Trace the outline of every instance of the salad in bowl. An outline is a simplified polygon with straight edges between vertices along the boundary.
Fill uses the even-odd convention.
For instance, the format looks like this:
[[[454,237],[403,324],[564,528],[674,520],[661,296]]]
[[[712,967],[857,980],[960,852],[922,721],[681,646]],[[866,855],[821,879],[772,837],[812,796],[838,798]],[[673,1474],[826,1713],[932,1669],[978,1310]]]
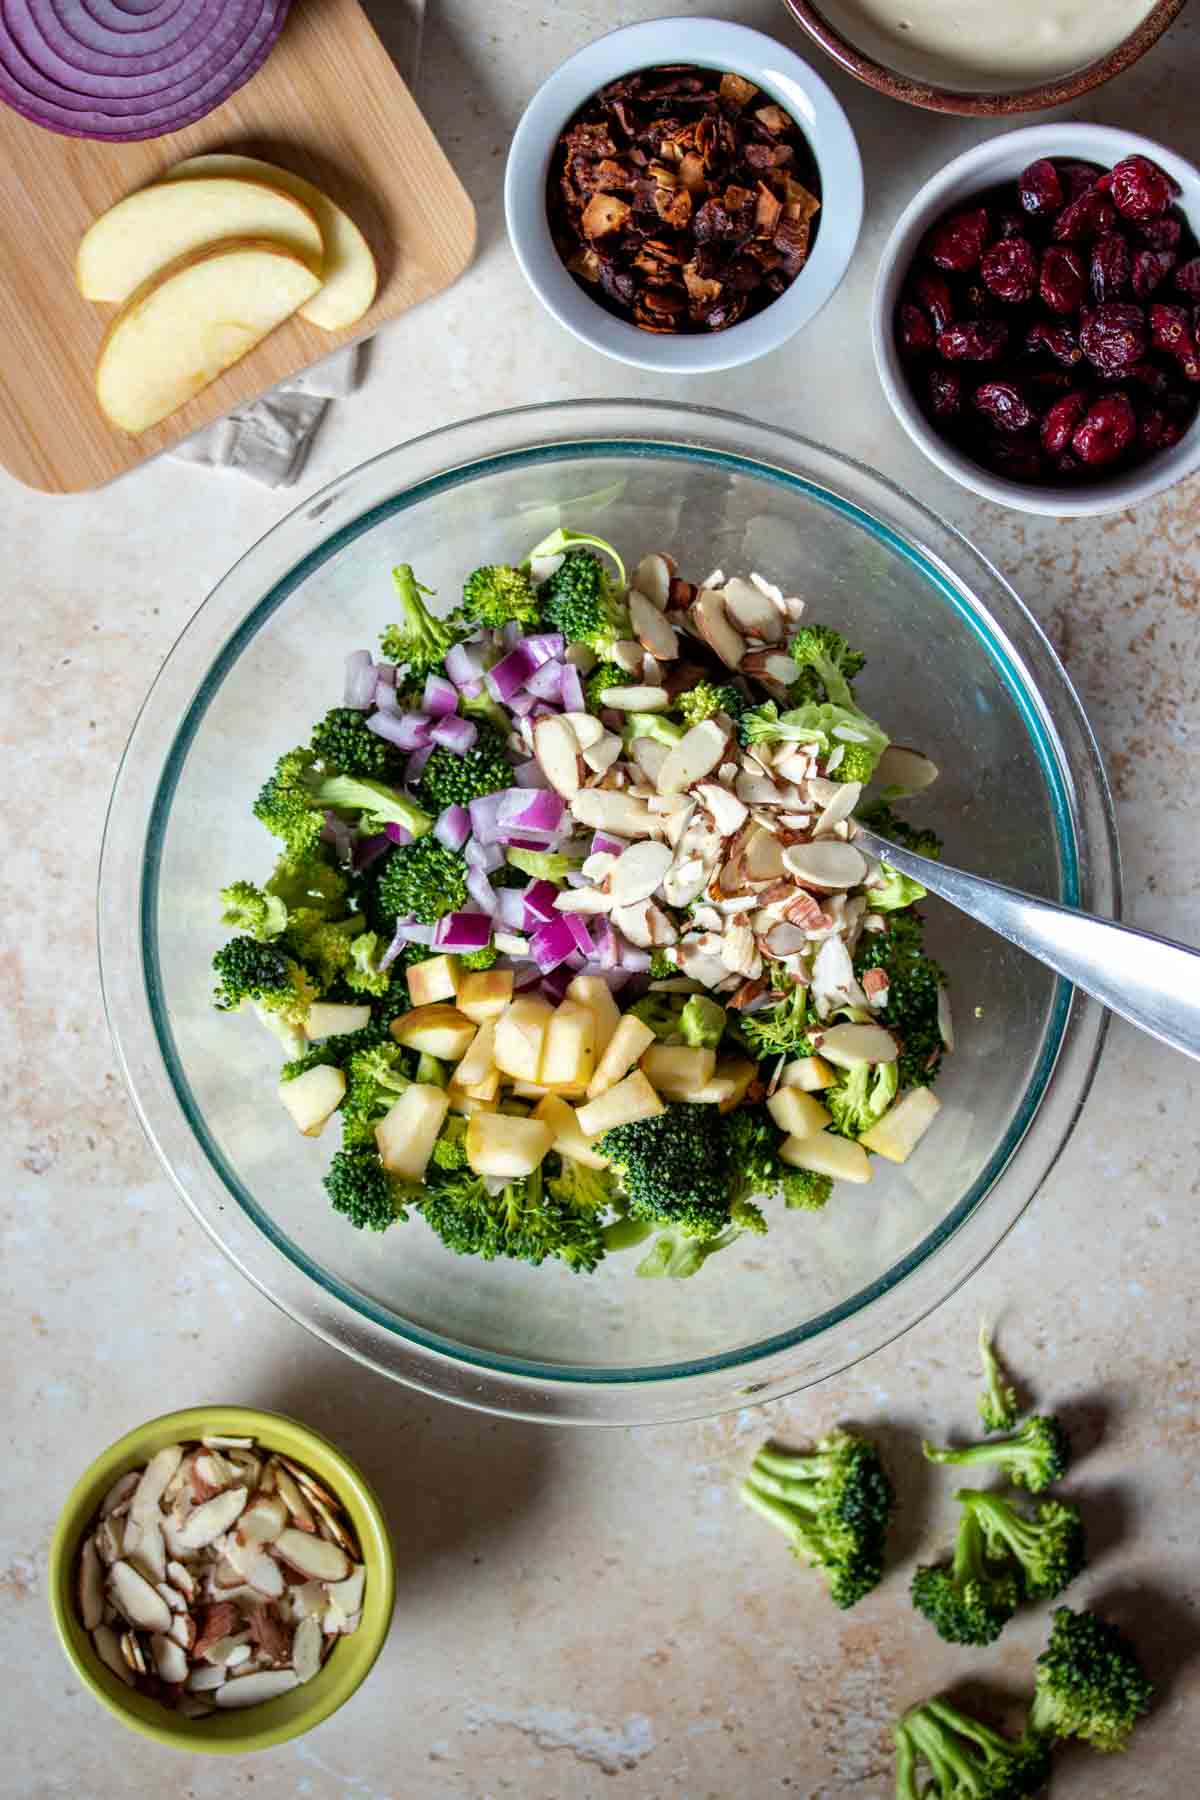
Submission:
[[[628,576],[618,549],[587,533],[557,530],[518,564],[476,568],[449,617],[437,617],[410,566],[393,570],[397,606],[379,647],[348,654],[343,696],[265,776],[253,812],[280,847],[267,881],[233,880],[222,891],[223,918],[233,934],[213,959],[219,1009],[253,1009],[283,1044],[278,1098],[303,1134],[341,1136],[323,1179],[331,1205],[354,1227],[378,1230],[421,1219],[452,1252],[593,1270],[606,1255],[639,1246],[638,1275],[687,1277],[743,1233],[765,1233],[778,1212],[824,1209],[838,1182],[869,1183],[874,1155],[902,1163],[937,1117],[933,1084],[954,1036],[942,971],[922,949],[921,888],[855,844],[856,817],[930,855],[940,843],[894,809],[936,779],[936,767],[860,709],[852,685],[864,661],[833,625],[808,621],[803,604],[757,573],[687,580],[668,552],[647,553]]]

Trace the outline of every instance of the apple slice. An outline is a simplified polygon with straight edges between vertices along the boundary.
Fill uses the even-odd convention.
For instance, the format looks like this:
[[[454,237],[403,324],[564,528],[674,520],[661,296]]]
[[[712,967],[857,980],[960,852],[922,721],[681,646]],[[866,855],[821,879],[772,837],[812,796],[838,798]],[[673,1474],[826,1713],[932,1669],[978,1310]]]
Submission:
[[[184,184],[160,183],[129,195],[94,221],[82,238],[76,258],[76,280],[83,297],[98,302],[124,302],[139,286],[178,258],[229,238],[267,239],[299,257],[319,278],[324,266],[324,243],[316,217],[306,204],[260,181],[210,176]]]
[[[341,330],[357,322],[370,307],[376,294],[378,275],[373,255],[359,227],[317,187],[294,172],[257,159],[233,154],[217,153],[194,157],[174,166],[166,175],[166,181],[217,176],[233,176],[266,182],[303,203],[316,217],[325,248],[324,284],[318,294],[300,310],[310,323],[330,331]]]
[[[136,436],[161,422],[251,350],[318,291],[320,280],[301,258],[267,240],[231,239],[179,258],[137,289],[112,321],[101,347],[94,381],[101,410],[112,424]]]

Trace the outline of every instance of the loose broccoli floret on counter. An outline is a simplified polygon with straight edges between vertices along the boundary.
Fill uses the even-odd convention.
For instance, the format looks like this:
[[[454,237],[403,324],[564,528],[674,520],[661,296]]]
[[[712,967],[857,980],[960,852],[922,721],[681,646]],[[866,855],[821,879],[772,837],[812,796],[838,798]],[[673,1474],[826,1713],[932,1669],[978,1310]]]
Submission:
[[[417,582],[410,565],[402,564],[392,570],[392,579],[400,604],[400,621],[388,626],[381,635],[381,648],[387,660],[407,667],[410,678],[422,678],[432,672],[441,673],[443,660],[448,650],[470,632],[462,620],[439,620],[429,612],[422,597],[433,592]]]
[[[507,865],[534,880],[544,879],[561,886],[565,883],[568,873],[578,869],[584,859],[557,852],[510,849],[505,854]]]
[[[613,1172],[623,1191],[630,1217],[677,1226],[696,1236],[715,1236],[730,1223],[729,1188],[724,1161],[720,1114],[714,1106],[669,1103],[661,1114],[612,1128],[599,1139],[599,1152],[610,1159]]]
[[[461,612],[476,625],[498,630],[510,622],[536,629],[540,616],[539,603],[527,572],[509,565],[495,564],[478,568],[465,580]]]
[[[671,749],[681,742],[685,734],[684,728],[663,714],[655,713],[633,713],[628,715],[622,728],[621,735],[626,748],[630,750],[638,738],[648,738]]]
[[[881,800],[873,803],[859,813],[863,823],[879,835],[917,853],[940,861],[944,847],[941,838],[932,829],[915,827],[897,815],[891,803]]]
[[[622,597],[625,586],[624,568],[615,550],[600,540],[560,531],[537,547],[531,557],[547,557],[564,552],[561,564],[537,590],[544,628],[561,632],[569,642],[585,643],[602,658],[607,658],[615,642],[630,635],[629,614]],[[602,562],[585,544],[596,545],[612,558],[619,570],[619,585],[613,583]]]
[[[375,1149],[371,1147],[342,1148],[335,1155],[323,1182],[332,1207],[357,1228],[381,1231],[407,1216],[405,1203],[411,1196],[408,1190],[387,1173]]]
[[[392,918],[414,919],[425,924],[433,924],[446,913],[463,909],[467,899],[467,870],[465,860],[459,853],[448,850],[434,837],[425,837],[392,851],[383,867],[376,886],[377,905]]]
[[[422,806],[435,816],[451,804],[469,805],[470,801],[501,790],[513,785],[513,767],[505,752],[503,737],[489,725],[483,724],[474,745],[467,753],[454,752],[445,746],[436,746],[426,761],[415,791]]]
[[[893,915],[885,932],[863,933],[854,957],[855,973],[860,976],[870,968],[881,968],[888,976],[889,986],[886,1004],[874,1017],[900,1039],[900,1054],[897,1066],[900,1087],[933,1086],[945,1048],[939,1023],[938,991],[945,979],[941,967],[921,949],[922,922],[917,914],[904,912]]]
[[[416,838],[430,830],[434,820],[397,790],[375,780],[345,775],[331,775],[321,770],[311,750],[301,748],[284,754],[254,803],[253,813],[284,845],[289,863],[309,863],[318,850],[327,810],[348,814],[363,834],[377,833],[390,823],[399,824]]]
[[[1013,1484],[1037,1494],[1063,1477],[1069,1464],[1070,1450],[1066,1435],[1056,1418],[1033,1414],[1014,1434],[985,1443],[957,1448],[938,1448],[926,1441],[923,1446],[925,1458],[935,1464],[965,1467],[995,1463]]]
[[[899,1085],[897,1064],[893,1062],[874,1065],[860,1064],[845,1071],[835,1085],[822,1091],[820,1098],[832,1116],[832,1129],[839,1135],[856,1140],[875,1125],[895,1100]]]
[[[1064,1606],[1055,1610],[1047,1649],[1038,1657],[1030,1733],[1049,1739],[1078,1738],[1100,1753],[1122,1752],[1139,1718],[1148,1712],[1154,1689],[1141,1667],[1133,1647],[1119,1629],[1091,1612],[1076,1613]]]
[[[740,1491],[744,1500],[783,1531],[789,1539],[794,1554],[825,1571],[831,1597],[837,1606],[848,1609],[878,1584],[882,1574],[886,1538],[895,1503],[894,1492],[873,1444],[839,1429],[819,1441],[813,1452],[799,1453],[768,1449],[760,1451]]]
[[[340,707],[330,710],[315,728],[309,746],[327,773],[370,778],[393,784],[403,781],[405,755],[367,727],[367,713],[354,708]]]
[[[1021,1581],[1009,1562],[994,1564],[989,1560],[987,1540],[979,1521],[969,1509],[961,1515],[952,1564],[920,1565],[913,1578],[910,1591],[913,1605],[931,1623],[940,1637],[951,1643],[982,1646],[995,1641],[1023,1598]]]
[[[443,1171],[434,1166],[427,1170],[425,1189],[413,1197],[418,1209],[449,1250],[462,1255],[477,1255],[487,1261],[503,1256],[538,1265],[553,1256],[575,1271],[586,1272],[594,1269],[605,1253],[599,1215],[589,1209],[580,1211],[549,1190],[541,1167],[529,1176],[509,1182],[497,1194],[491,1194],[483,1180],[465,1168],[458,1171]]]
[[[618,665],[607,660],[597,665],[588,676],[584,684],[585,697],[589,710],[599,712],[605,705],[604,694],[608,688],[629,686],[633,678]]]
[[[1030,1600],[1055,1598],[1084,1568],[1086,1560],[1084,1531],[1078,1506],[1058,1499],[1041,1503],[1032,1519],[1026,1517],[1001,1495],[977,1490],[960,1490],[955,1497],[978,1522],[985,1536],[989,1558],[999,1565],[1007,1558]]]
[[[262,1015],[275,1018],[293,1032],[302,1028],[310,1007],[319,995],[307,971],[276,943],[262,943],[252,937],[240,936],[230,940],[215,953],[212,966],[217,979],[213,1004],[220,1010],[236,1010],[249,1003]]]
[[[686,728],[690,728],[719,711],[723,712],[736,722],[750,706],[749,700],[732,684],[717,685],[707,682],[700,682],[694,687],[678,696],[673,708],[680,716]]]
[[[278,896],[260,888],[248,881],[236,881],[221,890],[222,923],[242,934],[266,943],[281,935],[287,925],[288,909]]]
[[[346,1068],[347,1088],[341,1109],[343,1144],[349,1148],[375,1145],[375,1128],[399,1097],[411,1084],[411,1057],[398,1045],[392,1040],[354,1054]]]
[[[985,1385],[979,1396],[977,1409],[986,1432],[1009,1431],[1016,1425],[1019,1412],[1016,1391],[1006,1380],[995,1352],[987,1323],[981,1319],[978,1337],[978,1347],[983,1366]]]
[[[787,996],[773,1007],[744,1015],[740,1022],[740,1033],[752,1055],[761,1060],[785,1055],[791,1058],[811,1055],[812,1047],[809,1035],[809,1001],[807,988],[796,984]]]
[[[801,672],[789,692],[794,707],[810,702],[821,704],[828,701],[848,710],[857,710],[850,684],[865,666],[865,657],[850,646],[842,635],[832,628],[814,624],[800,629],[789,643],[788,653]]]
[[[1050,1774],[1050,1754],[1047,1745],[1026,1735],[1014,1742],[939,1698],[907,1711],[894,1730],[897,1753],[896,1800],[1028,1800],[1042,1789]],[[917,1767],[922,1757],[928,1766],[932,1783],[918,1783]]]

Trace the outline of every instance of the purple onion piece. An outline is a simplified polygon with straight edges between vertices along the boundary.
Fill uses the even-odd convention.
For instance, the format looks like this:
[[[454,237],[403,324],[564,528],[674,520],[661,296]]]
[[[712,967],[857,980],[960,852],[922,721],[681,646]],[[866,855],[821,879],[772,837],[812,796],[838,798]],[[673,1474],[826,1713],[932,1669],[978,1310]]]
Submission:
[[[565,962],[541,979],[540,988],[542,995],[553,1004],[557,1005],[564,999],[567,988],[573,978],[573,972]]]
[[[524,933],[525,926],[524,891],[513,888],[502,888],[494,891],[497,904],[496,921],[498,927],[513,932]]]
[[[628,841],[602,831],[596,831],[592,837],[589,854],[610,854],[618,858],[628,847]]]
[[[470,819],[466,808],[458,804],[452,804],[443,810],[433,828],[433,834],[444,847],[453,852],[462,850],[470,834]]]
[[[558,833],[563,826],[566,806],[562,796],[549,789],[528,789],[517,787],[501,791],[502,798],[498,813],[498,822],[503,825],[514,825],[535,833]]]
[[[463,912],[446,913],[434,929],[433,944],[435,948],[449,952],[471,953],[487,947],[491,937],[491,919],[485,912]]]
[[[474,747],[478,737],[478,728],[474,721],[450,713],[440,718],[429,733],[432,744],[445,747],[459,754],[465,754]]]
[[[593,926],[592,932],[594,946],[594,954],[601,967],[606,972],[618,968],[619,946],[616,931],[607,917],[601,916]]]
[[[551,659],[534,671],[527,681],[525,691],[539,701],[557,704],[561,702],[564,664],[555,659]]]
[[[369,650],[356,650],[346,657],[343,703],[348,708],[365,711],[374,703],[377,681],[375,666]]]
[[[540,765],[535,758],[516,765],[514,769],[514,777],[518,785],[527,789],[548,789],[549,783]]]
[[[580,712],[587,710],[583,685],[577,668],[568,661],[564,663],[561,687],[561,704],[565,711]]]
[[[524,647],[542,664],[553,659],[561,661],[565,654],[566,644],[564,636],[559,633],[542,633],[524,639]]]
[[[377,834],[358,838],[354,841],[352,849],[352,861],[354,869],[360,872],[371,866],[378,858],[393,847],[391,839],[386,830]]]
[[[484,672],[484,658],[482,646],[465,643],[458,643],[451,647],[442,662],[447,676],[457,689],[463,689],[481,682]]]
[[[406,765],[405,776],[406,784],[411,788],[419,781],[429,758],[435,746],[431,743],[418,748],[411,754]]]
[[[413,834],[397,822],[388,822],[384,828],[384,834],[393,844],[401,847],[411,844],[413,840]]]
[[[526,916],[539,924],[564,916],[557,911],[556,902],[559,889],[549,880],[536,880],[524,889],[519,891],[523,900]]]
[[[507,702],[507,707],[516,719],[524,718],[530,714],[538,703],[536,697],[527,691],[515,693]]]
[[[430,745],[432,722],[421,713],[409,712],[397,715],[376,711],[366,721],[367,729],[403,750],[412,751]]]
[[[496,916],[498,909],[497,895],[484,873],[477,869],[470,869],[466,879],[467,893],[476,906],[491,919]]]
[[[542,924],[531,934],[530,949],[533,957],[543,975],[548,974],[571,955],[576,946],[566,918],[560,914]]]
[[[495,845],[484,846],[476,839],[472,837],[465,843],[464,854],[468,866],[479,869],[486,874],[494,873],[505,864],[505,856],[502,847]]]
[[[486,683],[494,698],[502,703],[508,704],[525,685],[528,679],[546,658],[540,658],[532,652],[527,644],[520,643],[510,651],[485,675]]]
[[[586,960],[595,954],[592,938],[585,920],[579,914],[567,913],[562,915],[566,919],[574,939],[575,947]]]

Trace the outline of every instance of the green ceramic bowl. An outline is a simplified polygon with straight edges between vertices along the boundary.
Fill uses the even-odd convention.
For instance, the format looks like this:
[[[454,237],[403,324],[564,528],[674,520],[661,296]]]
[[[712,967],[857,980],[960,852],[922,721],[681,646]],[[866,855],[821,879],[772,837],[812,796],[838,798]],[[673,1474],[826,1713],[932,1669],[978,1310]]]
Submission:
[[[392,1548],[380,1504],[355,1465],[329,1441],[310,1428],[286,1416],[244,1407],[211,1405],[165,1414],[127,1433],[99,1457],[76,1482],[61,1513],[51,1545],[49,1561],[49,1601],[64,1652],[85,1687],[126,1726],[162,1744],[193,1752],[239,1756],[297,1738],[339,1709],[364,1681],[382,1648],[391,1622],[395,1582]],[[212,1435],[252,1436],[268,1450],[281,1452],[307,1467],[339,1498],[353,1525],[367,1572],[361,1623],[356,1633],[340,1639],[313,1680],[261,1706],[189,1720],[124,1686],[98,1658],[77,1615],[73,1578],[80,1540],[108,1488],[122,1473],[145,1464],[156,1451],[172,1443]]]

